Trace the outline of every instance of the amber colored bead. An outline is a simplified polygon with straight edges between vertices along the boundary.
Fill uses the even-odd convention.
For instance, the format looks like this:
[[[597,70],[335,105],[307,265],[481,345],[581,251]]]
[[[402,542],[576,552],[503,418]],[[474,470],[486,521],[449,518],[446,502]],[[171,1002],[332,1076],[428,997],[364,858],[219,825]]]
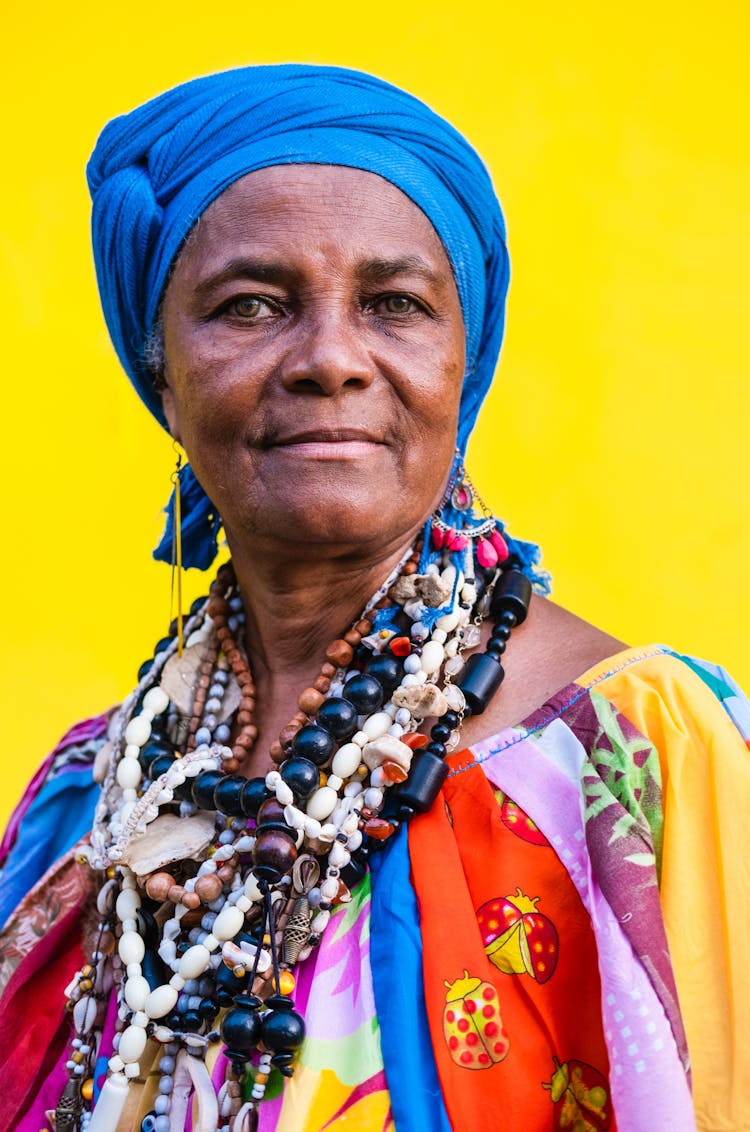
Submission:
[[[218,869],[216,875],[223,884],[231,883],[234,876],[235,869],[227,864],[225,864]]]
[[[344,634],[344,641],[353,648],[356,648],[361,642],[361,634],[354,629],[351,629]]]
[[[394,825],[385,819],[373,817],[366,821],[364,827],[364,832],[369,836],[376,840],[382,841],[387,839],[394,833],[395,829]]]
[[[338,639],[331,642],[326,651],[326,659],[338,667],[345,667],[350,663],[353,657],[353,648],[343,639]]]
[[[354,625],[354,629],[363,637],[370,635],[372,631],[373,625],[371,621],[363,618]]]
[[[207,675],[201,675],[198,680],[197,685],[199,689],[203,690],[207,690],[210,685],[210,677]]]
[[[237,712],[236,719],[237,725],[244,726],[249,724],[252,722],[253,716],[251,712],[245,709],[241,709]]]
[[[279,979],[279,990],[281,994],[288,996],[292,994],[295,988],[296,983],[293,973],[287,970],[282,970]]]
[[[327,677],[332,679],[335,675],[337,670],[335,665],[326,660],[321,666],[319,675]]]
[[[84,1100],[90,1101],[93,1098],[94,1082],[92,1078],[89,1078],[84,1081],[81,1087],[81,1094]]]
[[[216,637],[220,644],[224,645],[224,642],[232,640],[232,635],[227,626],[220,626],[216,631]]]
[[[428,736],[418,732],[412,732],[402,735],[400,741],[413,750],[416,750],[426,745],[429,741]]]
[[[278,765],[285,760],[287,756],[279,741],[276,740],[271,743],[269,750],[269,754],[273,762]]]
[[[236,646],[232,646],[225,651],[227,659],[234,669],[241,661],[241,655]]]
[[[318,676],[313,683],[313,688],[324,695],[330,690],[331,681],[329,677]]]
[[[239,769],[241,765],[240,760],[234,756],[222,762],[222,767],[226,773],[231,774],[236,773]]]
[[[175,878],[170,874],[166,872],[158,872],[149,877],[146,882],[146,892],[151,899],[158,901],[165,901],[168,897],[170,889],[175,885]]]
[[[414,560],[410,559],[405,565],[402,570],[402,574],[408,576],[412,575],[417,572],[418,567],[416,562]]]
[[[222,892],[223,886],[219,877],[215,874],[208,874],[200,877],[196,880],[194,892],[203,903],[211,903],[219,898]]]
[[[307,714],[311,716],[315,714],[324,701],[324,696],[313,687],[307,687],[300,695],[298,701],[299,708]]]
[[[386,760],[380,765],[384,776],[387,780],[393,783],[399,783],[405,781],[408,776],[407,773],[401,765],[394,761]]]
[[[194,910],[198,908],[202,902],[200,897],[196,892],[185,891],[182,900],[183,905],[190,910]]]
[[[411,643],[409,638],[405,636],[393,637],[389,643],[391,652],[396,656],[403,657],[409,655],[411,651]]]
[[[170,887],[168,894],[168,899],[175,904],[180,903],[184,894],[184,887],[180,885],[175,884]]]

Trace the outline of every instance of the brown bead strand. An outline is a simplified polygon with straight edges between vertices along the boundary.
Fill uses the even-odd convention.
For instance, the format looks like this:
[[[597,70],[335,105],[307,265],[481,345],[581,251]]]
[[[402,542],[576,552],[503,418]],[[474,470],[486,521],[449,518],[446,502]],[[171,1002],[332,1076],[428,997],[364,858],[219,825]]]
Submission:
[[[210,644],[208,651],[199,668],[198,676],[194,690],[192,712],[189,723],[187,746],[187,751],[193,751],[196,745],[195,736],[200,725],[206,703],[212,675],[215,666],[218,653],[218,644],[214,639]]]
[[[228,664],[231,668],[240,690],[241,699],[235,718],[239,730],[232,745],[232,757],[224,761],[223,768],[227,773],[235,773],[245,760],[257,737],[258,732],[254,722],[254,711],[256,699],[256,690],[248,664],[228,625],[229,606],[225,593],[237,585],[230,567],[226,566],[221,568],[211,588],[207,611],[216,626],[216,638]]]

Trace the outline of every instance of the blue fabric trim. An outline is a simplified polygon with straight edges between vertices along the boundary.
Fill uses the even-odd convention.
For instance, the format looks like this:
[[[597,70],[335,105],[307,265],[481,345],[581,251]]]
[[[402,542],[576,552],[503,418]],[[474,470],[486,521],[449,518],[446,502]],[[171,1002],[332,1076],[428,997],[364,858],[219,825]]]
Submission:
[[[66,853],[91,829],[95,807],[100,793],[100,786],[93,781],[93,768],[72,767],[55,775],[44,784],[20,824],[17,838],[0,876],[0,924],[4,924],[16,907],[54,862]]]
[[[452,1132],[444,1104],[432,1048],[423,989],[421,933],[416,898],[410,879],[407,827],[402,827],[385,848],[371,857],[372,895],[370,930],[370,953],[376,1011],[381,1032],[381,1047],[396,1132]]]

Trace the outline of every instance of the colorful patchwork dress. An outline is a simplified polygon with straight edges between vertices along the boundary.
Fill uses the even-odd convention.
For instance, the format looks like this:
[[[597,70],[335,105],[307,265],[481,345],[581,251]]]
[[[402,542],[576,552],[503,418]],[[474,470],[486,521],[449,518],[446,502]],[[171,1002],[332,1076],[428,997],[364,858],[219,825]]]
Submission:
[[[260,1132],[450,1132],[565,1132],[744,1132],[750,1128],[750,1060],[746,1027],[750,1000],[750,753],[750,707],[724,670],[654,647],[627,650],[598,665],[552,698],[526,721],[450,758],[452,770],[436,806],[390,840],[348,902],[336,909],[320,946],[299,971],[296,999],[308,1025],[294,1079],[269,1091],[261,1111]],[[2,848],[0,964],[0,1132],[42,1132],[65,1084],[69,1026],[63,1007],[65,987],[85,959],[84,939],[96,878],[76,860],[76,845],[89,828],[98,790],[92,779],[93,757],[106,738],[106,716],[74,727],[42,767],[13,817]],[[158,1046],[153,1042],[153,1062],[116,1132],[147,1128],[158,1079]],[[112,1001],[93,1092],[101,1087],[117,1015]],[[210,1049],[207,1065],[218,1088],[228,1065],[219,1043]]]

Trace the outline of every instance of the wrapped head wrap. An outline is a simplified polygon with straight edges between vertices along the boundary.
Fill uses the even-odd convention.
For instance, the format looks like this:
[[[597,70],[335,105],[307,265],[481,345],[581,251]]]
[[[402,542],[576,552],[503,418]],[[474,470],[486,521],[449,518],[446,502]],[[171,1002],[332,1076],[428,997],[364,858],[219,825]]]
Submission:
[[[339,165],[374,172],[395,185],[423,211],[439,235],[453,269],[465,322],[467,356],[458,427],[458,447],[463,451],[494,372],[502,339],[509,272],[504,221],[488,172],[477,154],[456,130],[416,98],[368,74],[332,67],[301,65],[246,67],[200,78],[169,91],[105,126],[86,170],[93,203],[93,246],[102,306],[115,349],[136,390],[153,415],[166,427],[162,406],[145,363],[144,348],[156,320],[171,267],[193,225],[208,205],[239,177],[265,167],[297,163]],[[215,556],[218,516],[189,469],[183,480],[183,562],[205,568]],[[170,523],[156,557],[169,557]]]

